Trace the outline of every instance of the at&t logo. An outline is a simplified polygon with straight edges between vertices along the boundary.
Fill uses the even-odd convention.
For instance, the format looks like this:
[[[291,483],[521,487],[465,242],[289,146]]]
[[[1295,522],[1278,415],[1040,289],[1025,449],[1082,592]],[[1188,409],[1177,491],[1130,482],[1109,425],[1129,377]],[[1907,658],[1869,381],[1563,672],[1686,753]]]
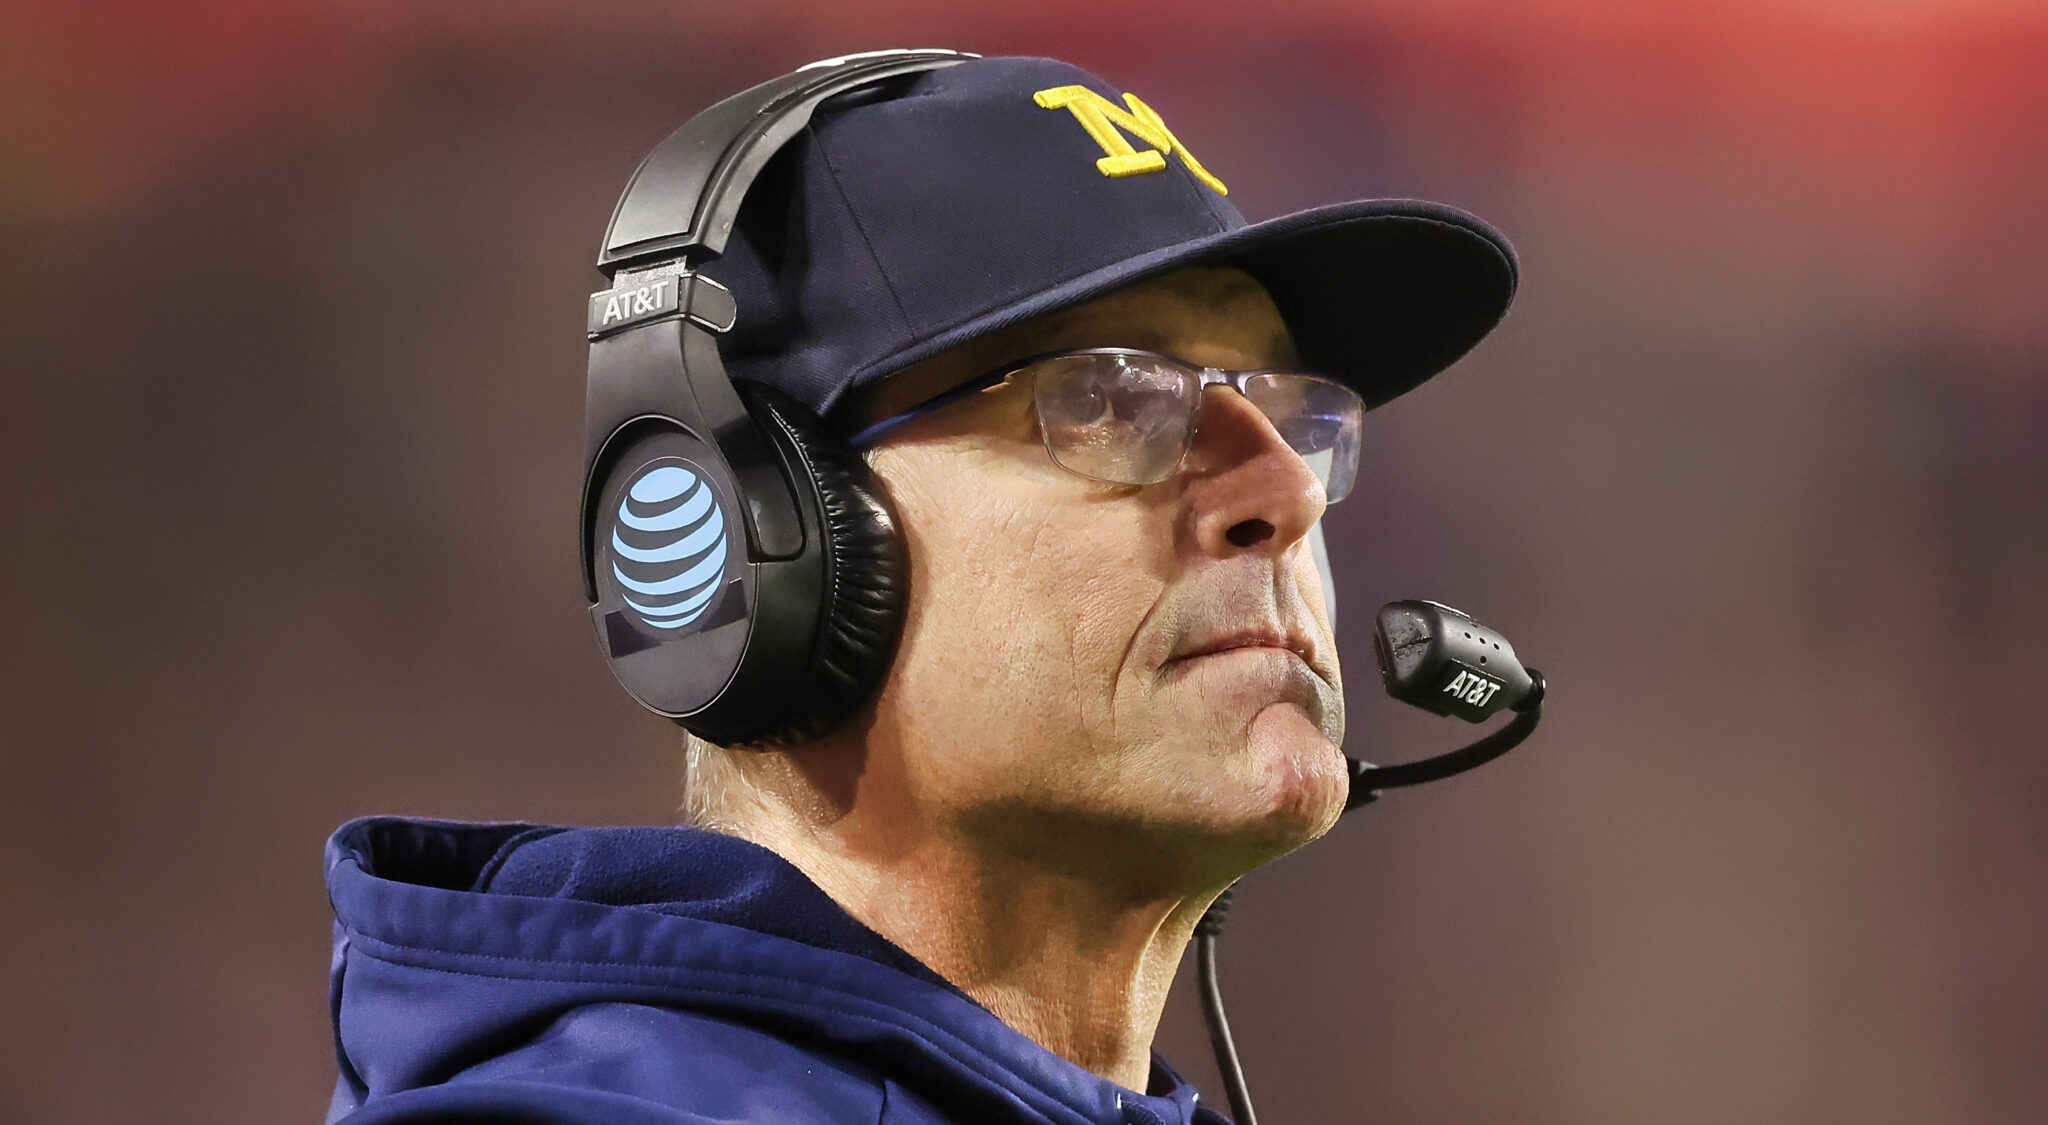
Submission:
[[[693,471],[669,461],[647,469],[629,486],[616,511],[611,534],[612,575],[622,588],[622,602],[647,626],[666,630],[679,629],[694,622],[710,609],[722,587],[729,542],[722,509],[710,484]]]

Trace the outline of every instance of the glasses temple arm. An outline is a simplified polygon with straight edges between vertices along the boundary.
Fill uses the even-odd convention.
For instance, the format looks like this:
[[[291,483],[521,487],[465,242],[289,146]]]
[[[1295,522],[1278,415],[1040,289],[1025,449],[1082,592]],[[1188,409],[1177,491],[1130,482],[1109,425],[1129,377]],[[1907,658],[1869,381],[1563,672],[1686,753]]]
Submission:
[[[908,409],[875,422],[852,434],[846,440],[849,446],[856,449],[863,448],[887,432],[907,423],[930,414],[948,405],[1002,384],[1018,368],[1011,368],[974,379]]]

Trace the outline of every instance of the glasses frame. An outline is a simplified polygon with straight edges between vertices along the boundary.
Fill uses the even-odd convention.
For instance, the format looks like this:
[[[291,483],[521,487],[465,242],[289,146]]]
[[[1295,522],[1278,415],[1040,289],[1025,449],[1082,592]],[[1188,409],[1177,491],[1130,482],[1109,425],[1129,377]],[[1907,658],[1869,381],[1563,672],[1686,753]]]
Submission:
[[[1229,369],[1197,365],[1168,354],[1141,349],[1114,347],[1062,349],[1039,354],[1004,365],[901,412],[889,416],[860,429],[845,439],[855,449],[865,448],[885,433],[972,396],[999,391],[1039,364],[1062,358],[1097,355],[1159,359],[1196,375],[1200,379],[1195,396],[1195,413],[1199,413],[1202,392],[1212,385],[1224,385],[1247,397],[1244,383],[1256,376],[1282,374],[1315,380],[1341,388],[1359,399],[1361,417],[1370,410],[1356,390],[1337,380],[1316,373],[1288,367]],[[1102,480],[1059,463],[1043,418],[1038,418],[1041,441],[1056,465],[1085,479]],[[1196,428],[1191,415],[1181,455],[1172,472],[1177,473],[1190,448]]]

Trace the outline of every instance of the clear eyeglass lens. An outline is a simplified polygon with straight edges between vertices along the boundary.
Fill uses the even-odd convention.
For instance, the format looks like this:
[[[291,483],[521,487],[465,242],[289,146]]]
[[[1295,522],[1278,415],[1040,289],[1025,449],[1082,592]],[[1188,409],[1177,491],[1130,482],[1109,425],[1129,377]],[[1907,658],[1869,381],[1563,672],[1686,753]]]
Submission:
[[[1193,372],[1141,356],[1106,354],[1077,354],[1049,359],[1035,369],[1035,400],[1048,453],[1061,467],[1091,478],[1123,484],[1151,484],[1167,480],[1178,466],[1187,449],[1194,412],[1199,402],[1199,377]]]
[[[1136,485],[1163,482],[1178,468],[1187,451],[1201,400],[1200,374],[1157,357],[1101,353],[1065,355],[1046,360],[1035,368],[1035,399],[1047,450],[1055,462],[1068,470],[1102,481]],[[1320,479],[1329,504],[1343,500],[1352,490],[1358,465],[1364,402],[1349,387],[1317,376],[1287,372],[1267,372],[1246,378],[1243,392]]]
[[[1252,376],[1244,382],[1245,396],[1267,416],[1283,439],[1302,457],[1323,483],[1328,504],[1346,498],[1354,485],[1359,459],[1359,441],[1364,410],[1362,398],[1347,386],[1320,377],[1294,373],[1274,372]]]

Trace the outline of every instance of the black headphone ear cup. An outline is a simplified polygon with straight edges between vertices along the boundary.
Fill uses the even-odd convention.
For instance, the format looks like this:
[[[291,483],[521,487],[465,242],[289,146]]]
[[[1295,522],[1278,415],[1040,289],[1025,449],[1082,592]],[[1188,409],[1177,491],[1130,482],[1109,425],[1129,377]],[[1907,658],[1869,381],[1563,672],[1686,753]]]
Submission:
[[[900,636],[907,586],[907,563],[895,516],[868,465],[804,407],[778,392],[752,384],[738,385],[764,427],[805,467],[816,497],[826,558],[817,634],[806,666],[791,687],[788,712],[773,730],[749,741],[754,744],[800,743],[824,736],[851,717],[871,696],[888,669]]]

